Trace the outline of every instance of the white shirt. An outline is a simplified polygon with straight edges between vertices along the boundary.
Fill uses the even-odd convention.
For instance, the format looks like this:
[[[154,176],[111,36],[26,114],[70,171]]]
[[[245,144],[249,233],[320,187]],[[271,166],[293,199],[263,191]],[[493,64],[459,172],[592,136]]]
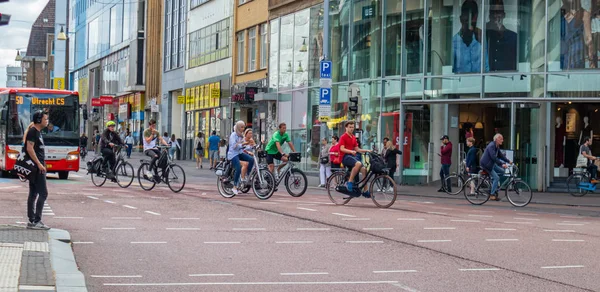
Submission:
[[[158,138],[159,137],[153,136],[153,139],[149,142],[148,143],[145,137],[143,139],[143,147],[144,151],[148,150],[149,149],[155,149],[156,147],[156,142]]]
[[[134,140],[132,136],[129,136],[125,137],[125,144],[134,144]]]

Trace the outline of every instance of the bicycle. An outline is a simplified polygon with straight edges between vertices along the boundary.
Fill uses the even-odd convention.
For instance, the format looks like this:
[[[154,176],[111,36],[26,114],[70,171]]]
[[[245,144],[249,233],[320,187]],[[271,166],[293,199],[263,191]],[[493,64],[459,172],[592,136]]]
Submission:
[[[465,177],[467,177],[466,169],[464,161],[462,161],[459,166],[459,171],[451,174],[443,180],[446,180],[442,184],[442,188],[448,195],[457,195],[462,192],[465,187],[465,181],[466,181]],[[447,187],[450,186],[450,188]]]
[[[87,152],[87,147],[85,146],[81,146],[80,149],[80,156],[83,160],[87,156],[88,150]]]
[[[137,172],[138,180],[140,187],[146,191],[150,191],[158,184],[162,182],[167,184],[170,190],[178,194],[184,187],[186,182],[186,177],[185,172],[182,167],[176,164],[172,159],[168,153],[168,146],[157,146],[161,151],[155,166],[152,172],[150,170],[151,161],[146,159],[139,160],[141,163]],[[179,182],[182,185],[178,185]]]
[[[528,184],[517,177],[518,168],[515,164],[508,166],[509,173],[506,180],[499,185],[498,190],[505,190],[505,196],[512,205],[516,207],[523,207],[529,204],[532,199],[532,190]],[[470,188],[463,188],[465,198],[472,204],[477,205],[481,205],[485,203],[489,200],[492,185],[491,178],[486,171],[482,170],[478,174],[474,175],[465,182],[465,186],[469,185],[473,182],[475,185],[475,194],[470,194]]]
[[[275,190],[285,178],[285,183],[286,189],[289,194],[294,197],[300,197],[306,192],[308,184],[307,182],[307,178],[304,172],[297,168],[296,167],[295,162],[301,162],[301,154],[296,152],[288,154],[288,162],[285,162],[278,166],[280,170],[276,172],[275,179],[276,181],[275,186]]]
[[[596,191],[596,187],[597,183],[592,183],[590,177],[590,173],[584,168],[575,168],[572,174],[568,177],[567,182],[567,187],[570,194],[575,197],[580,197],[584,196],[590,192]]]
[[[263,159],[267,156],[265,151],[257,150],[255,155],[252,155],[254,162],[254,166],[250,173],[247,175],[248,179],[246,182],[242,182],[239,190],[243,193],[247,193],[251,187],[255,195],[255,196],[261,200],[267,200],[273,195],[275,188],[275,178],[272,173],[268,171],[267,165],[259,163],[259,159]],[[233,198],[235,194],[232,189],[234,185],[233,184],[235,171],[230,160],[225,160],[220,162],[215,169],[215,173],[217,176],[217,187],[220,194],[225,198]],[[260,144],[255,148],[260,149]]]
[[[346,185],[352,170],[348,168],[344,171],[337,171],[332,174],[327,181],[326,187],[330,200],[337,205],[346,205],[352,198],[356,197],[356,191],[360,192],[368,183],[372,201],[378,208],[388,208],[393,205],[397,198],[396,185],[393,179],[388,175],[389,168],[384,168],[378,173],[373,172],[367,162],[362,165],[368,169],[367,175],[354,185],[354,196],[347,190]],[[371,160],[375,159],[379,159],[383,160],[379,154],[372,152],[368,152],[368,156]],[[380,194],[376,194],[375,190]],[[339,193],[343,196],[338,196]]]
[[[127,146],[120,145],[114,147],[115,151],[116,161],[115,165],[111,167],[114,177],[110,178],[112,182],[116,182],[121,188],[127,188],[133,183],[135,171],[132,164],[131,164],[125,160],[125,153],[121,150]],[[87,164],[88,174],[90,174],[92,182],[95,186],[100,187],[104,185],[109,176],[103,169],[104,161],[104,157],[100,155],[95,157],[92,161],[88,161]]]

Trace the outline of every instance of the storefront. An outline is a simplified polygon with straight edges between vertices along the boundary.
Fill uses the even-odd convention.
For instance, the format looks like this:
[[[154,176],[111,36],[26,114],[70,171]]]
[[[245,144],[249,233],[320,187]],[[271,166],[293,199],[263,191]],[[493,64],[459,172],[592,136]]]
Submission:
[[[234,121],[241,120],[247,123],[247,128],[252,128],[255,136],[262,140],[268,141],[269,136],[272,132],[272,126],[273,117],[276,111],[276,95],[268,93],[267,83],[267,79],[263,79],[239,84],[235,84],[232,89],[231,106],[231,110]]]

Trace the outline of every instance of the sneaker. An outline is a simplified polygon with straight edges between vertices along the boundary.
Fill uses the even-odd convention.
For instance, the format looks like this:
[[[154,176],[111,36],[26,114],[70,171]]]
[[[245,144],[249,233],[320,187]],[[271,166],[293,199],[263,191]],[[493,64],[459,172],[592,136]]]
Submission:
[[[353,191],[353,183],[351,182],[347,182],[346,185],[348,191],[351,192]]]
[[[366,191],[362,193],[362,196],[366,198],[371,198],[370,192],[368,191]]]
[[[153,178],[155,182],[160,182],[161,180],[161,176],[157,175],[156,174]]]
[[[153,176],[153,175],[152,171],[148,171],[150,170],[146,171],[146,177],[148,178],[152,178]]]
[[[436,191],[438,192],[444,192],[446,191],[442,188],[441,188]]]
[[[31,229],[36,225],[32,222],[28,222],[26,226],[27,229]]]
[[[31,229],[40,230],[47,230],[51,229],[51,228],[47,226],[42,222],[40,221],[36,223],[31,227]]]
[[[394,192],[394,188],[390,186],[387,190],[389,192]]]
[[[596,179],[592,179],[591,178],[590,183],[595,184],[597,184],[599,181],[600,183],[600,181]]]
[[[232,191],[234,195],[238,195],[239,193],[238,189],[236,189],[238,188],[234,186],[232,189]]]
[[[319,184],[318,186],[319,188],[323,188],[324,186],[324,184]]]

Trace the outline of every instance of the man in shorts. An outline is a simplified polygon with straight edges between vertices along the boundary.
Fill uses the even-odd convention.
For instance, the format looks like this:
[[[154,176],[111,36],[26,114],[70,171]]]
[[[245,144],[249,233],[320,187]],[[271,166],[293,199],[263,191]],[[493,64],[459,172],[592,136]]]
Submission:
[[[209,161],[210,169],[214,169],[216,166],[219,160],[219,149],[220,137],[216,135],[216,131],[213,130],[210,137],[208,141],[209,145]]]
[[[366,153],[371,151],[363,149],[358,147],[358,143],[354,135],[355,125],[355,121],[347,121],[345,125],[346,132],[341,136],[339,141],[340,147],[340,152],[343,154],[342,163],[345,167],[351,169],[351,173],[347,183],[347,188],[351,195],[357,197],[361,195],[359,193],[354,191],[354,180],[359,171],[365,178],[368,172],[357,158],[357,153]],[[365,197],[370,197],[370,194],[367,189],[366,183],[361,194]]]
[[[287,142],[292,151],[292,152],[296,152],[294,145],[291,143],[291,139],[286,131],[287,128],[285,123],[281,123],[279,126],[279,131],[275,132],[266,147],[265,150],[267,154],[267,158],[266,158],[269,170],[272,173],[274,173],[274,159],[276,159],[284,162],[288,162],[288,156],[283,152],[282,147],[283,143]]]

